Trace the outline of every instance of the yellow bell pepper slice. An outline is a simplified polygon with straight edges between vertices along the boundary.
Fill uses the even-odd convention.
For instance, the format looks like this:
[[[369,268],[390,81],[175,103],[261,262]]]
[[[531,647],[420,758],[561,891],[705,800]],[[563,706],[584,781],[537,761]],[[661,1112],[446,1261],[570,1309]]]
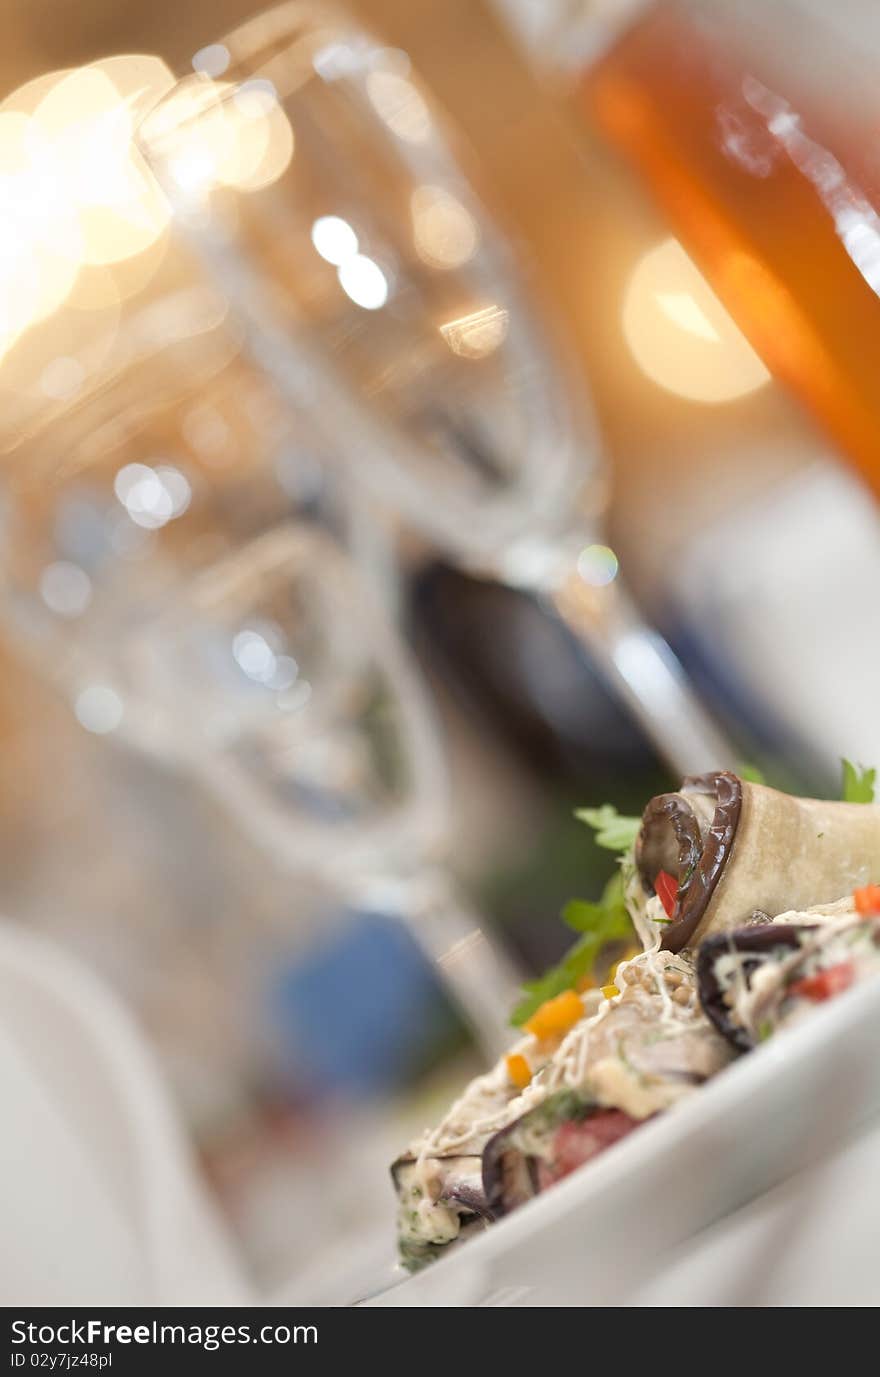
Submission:
[[[582,1018],[584,1011],[582,1003],[575,990],[566,990],[559,995],[544,1002],[524,1025],[525,1030],[537,1038],[544,1039],[563,1035]]]
[[[532,1078],[531,1069],[525,1057],[520,1054],[511,1053],[506,1058],[506,1068],[511,1082],[520,1090],[525,1090]]]

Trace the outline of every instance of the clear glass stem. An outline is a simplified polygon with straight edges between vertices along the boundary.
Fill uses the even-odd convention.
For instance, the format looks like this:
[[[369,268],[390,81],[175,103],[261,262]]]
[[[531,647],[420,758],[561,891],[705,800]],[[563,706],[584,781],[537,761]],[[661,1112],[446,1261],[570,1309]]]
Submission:
[[[737,749],[712,719],[691,688],[681,664],[664,638],[645,622],[619,577],[603,588],[587,584],[574,567],[567,569],[545,594],[564,621],[584,645],[612,693],[622,701],[674,774],[687,775],[722,768],[733,768],[737,759]]]
[[[428,862],[414,874],[340,874],[324,877],[328,885],[334,883],[341,897],[359,907],[389,914],[403,923],[432,965],[443,988],[460,1013],[490,1065],[509,1047],[513,1035],[508,1021],[524,976],[500,940],[488,930],[486,922],[467,908],[445,871]],[[298,871],[283,840],[293,821],[285,823],[261,807],[258,791],[252,797],[246,780],[219,755],[205,755],[193,764],[199,778],[219,802],[229,808],[257,845],[273,856],[278,864]]]
[[[523,976],[504,946],[487,927],[485,920],[468,908],[445,872],[428,870],[409,880],[381,882],[378,891],[373,886],[359,893],[360,902],[376,907],[381,895],[381,910],[391,912],[403,922],[424,954],[431,960],[442,987],[465,1021],[490,1065],[510,1047],[513,1036],[509,1020]]]

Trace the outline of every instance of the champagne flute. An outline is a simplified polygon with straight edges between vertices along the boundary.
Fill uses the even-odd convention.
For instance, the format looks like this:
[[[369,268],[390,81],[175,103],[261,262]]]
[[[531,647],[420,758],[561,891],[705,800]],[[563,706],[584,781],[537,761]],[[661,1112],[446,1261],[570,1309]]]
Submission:
[[[277,479],[313,447],[311,434],[247,360],[218,293],[192,286],[141,309],[117,340],[112,371],[93,378],[72,404],[60,407],[8,457],[5,474],[8,507],[3,614],[15,636],[71,699],[82,725],[98,733],[112,732],[202,781],[276,862],[329,882],[344,899],[392,912],[407,924],[490,1057],[500,1052],[517,976],[509,959],[461,902],[448,875],[448,789],[439,735],[417,670],[395,629],[366,587],[365,577],[326,528],[292,516],[290,494]]]
[[[248,349],[285,396],[327,436],[326,452],[352,486],[364,484],[470,570],[533,592],[563,617],[666,761],[682,774],[733,763],[736,752],[695,696],[672,649],[640,616],[620,576],[617,557],[603,542],[601,519],[608,489],[598,435],[583,383],[571,377],[522,289],[508,246],[488,218],[454,156],[441,118],[402,52],[390,50],[327,5],[290,3],[260,15],[196,57],[199,71],[158,102],[141,126],[140,142],[173,203],[180,227],[227,294],[246,335]]]

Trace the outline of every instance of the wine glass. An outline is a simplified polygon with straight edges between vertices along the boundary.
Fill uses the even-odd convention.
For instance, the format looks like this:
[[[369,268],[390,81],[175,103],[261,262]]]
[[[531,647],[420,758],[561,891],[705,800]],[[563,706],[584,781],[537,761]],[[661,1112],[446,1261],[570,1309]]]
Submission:
[[[7,531],[2,612],[15,637],[70,697],[81,724],[93,732],[117,732],[139,748],[193,774],[233,812],[239,824],[283,866],[331,883],[346,900],[397,914],[438,967],[440,977],[490,1056],[502,1048],[516,975],[509,958],[466,911],[448,877],[448,789],[437,730],[416,667],[360,571],[325,527],[292,515],[291,479],[315,452],[311,432],[244,357],[222,296],[195,285],[151,303],[135,313],[116,342],[113,368],[92,378],[73,403],[57,408],[6,460]]]
[[[178,225],[227,293],[255,360],[327,438],[326,452],[350,483],[370,488],[469,569],[535,593],[565,619],[668,763],[683,774],[732,763],[736,753],[693,693],[671,648],[641,618],[620,577],[617,558],[601,539],[607,487],[599,440],[584,384],[573,377],[526,298],[507,245],[485,213],[452,151],[442,119],[401,51],[387,49],[334,8],[294,2],[260,15],[196,56],[196,72],[159,101],[140,126],[140,143],[177,211]]]

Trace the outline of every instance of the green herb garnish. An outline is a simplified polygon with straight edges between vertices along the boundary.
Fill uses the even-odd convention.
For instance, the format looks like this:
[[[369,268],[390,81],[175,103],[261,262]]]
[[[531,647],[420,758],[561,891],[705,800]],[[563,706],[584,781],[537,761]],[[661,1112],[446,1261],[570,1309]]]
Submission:
[[[864,803],[869,804],[874,802],[877,770],[855,765],[844,757],[842,761],[842,800],[851,803]]]
[[[597,845],[605,849],[617,852],[625,852],[633,845],[641,826],[641,817],[628,817],[620,815],[613,805],[605,804],[598,808],[577,809],[575,813],[576,818],[595,830],[596,834],[595,839]]]
[[[758,1027],[758,1039],[761,1043],[767,1040],[772,1036],[773,1030],[773,1026],[771,1020],[763,1020]]]
[[[523,985],[524,996],[512,1012],[511,1023],[518,1027],[527,1021],[545,1001],[569,989],[575,989],[579,981],[590,974],[603,948],[610,942],[628,938],[633,931],[624,901],[622,875],[616,872],[607,883],[598,902],[571,900],[562,911],[562,918],[566,924],[581,935],[559,963],[539,978]]]

